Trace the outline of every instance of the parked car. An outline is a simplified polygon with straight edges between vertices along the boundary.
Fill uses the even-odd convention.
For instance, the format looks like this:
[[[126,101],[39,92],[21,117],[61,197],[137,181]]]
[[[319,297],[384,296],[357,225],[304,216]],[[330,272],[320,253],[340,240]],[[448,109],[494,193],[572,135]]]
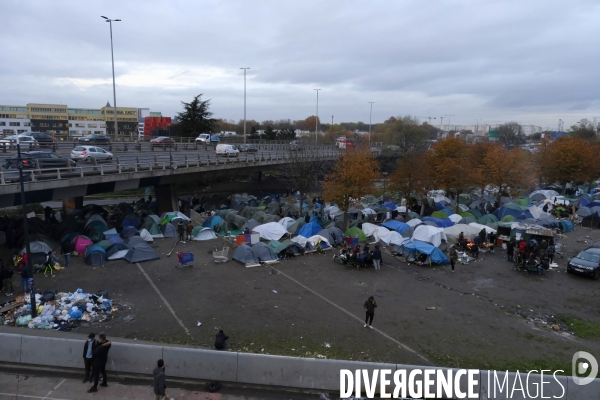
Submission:
[[[589,247],[582,251],[576,256],[570,259],[567,265],[567,273],[575,273],[585,275],[591,277],[596,280],[600,279],[600,248],[594,247]]]
[[[302,147],[299,141],[295,140],[291,142],[290,141],[290,145],[289,149],[295,151],[303,150],[302,149]]]
[[[31,137],[35,139],[39,144],[46,144],[46,145],[50,144],[50,145],[54,143],[56,139],[52,136],[48,134],[40,132],[25,132],[18,135],[20,139],[24,137]]]
[[[29,136],[19,136],[18,139],[22,149],[31,147],[34,148],[39,148],[39,143],[33,137]],[[1,140],[0,141],[0,146],[16,146],[17,142],[17,135],[11,135],[13,136],[8,136]]]
[[[81,143],[106,144],[110,144],[110,139],[108,136],[99,134],[92,134],[78,138],[78,142]]]
[[[39,169],[54,168],[62,168],[70,166],[75,166],[76,162],[68,158],[59,156],[56,154],[51,152],[37,151],[31,151],[29,152],[22,152],[21,157],[23,161],[23,167],[26,169],[34,169],[41,168]],[[11,157],[6,160],[3,166],[4,169],[18,169],[18,157]]]
[[[76,161],[78,160],[82,160],[86,162],[91,162],[94,158],[98,160],[105,160],[112,161],[113,154],[99,147],[89,146],[76,146],[71,152],[71,159]]]
[[[151,140],[150,142],[153,147],[166,147],[173,146],[175,142],[171,137],[161,136],[160,136]]]
[[[257,149],[254,145],[250,144],[243,144],[238,147],[238,148],[240,152],[257,152]]]
[[[216,152],[217,156],[225,156],[229,157],[233,156],[238,157],[240,152],[239,151],[236,147],[237,146],[226,144],[218,144],[216,147]]]
[[[209,143],[218,143],[221,141],[220,140],[219,136],[207,134],[201,134],[194,140],[198,143],[206,144]]]

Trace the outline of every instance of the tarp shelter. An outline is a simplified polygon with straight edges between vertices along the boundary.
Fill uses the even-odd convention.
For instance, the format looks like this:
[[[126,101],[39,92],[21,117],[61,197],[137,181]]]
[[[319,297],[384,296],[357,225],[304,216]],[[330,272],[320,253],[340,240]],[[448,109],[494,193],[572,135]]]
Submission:
[[[288,217],[284,217],[277,222],[281,225],[286,229],[296,221],[292,218]]]
[[[478,235],[480,230],[475,227],[469,225],[463,224],[458,224],[451,227],[444,228],[444,232],[447,237],[448,243],[455,244],[461,232],[463,232],[466,240],[472,240],[474,236]]]
[[[444,219],[440,219],[431,217],[423,217],[422,220],[424,222],[432,222],[437,226],[441,228],[445,228],[454,225],[454,223],[448,218]]]
[[[203,241],[210,240],[218,238],[217,237],[215,233],[211,228],[205,227],[194,227],[191,234],[192,236],[192,240],[199,241]]]
[[[154,249],[146,242],[141,237],[134,236],[129,239],[127,244],[131,247],[123,259],[131,263],[143,262],[144,261],[156,260],[160,258]]]
[[[297,233],[298,236],[302,236],[308,238],[318,233],[322,228],[318,223],[314,222],[309,222],[300,228]]]
[[[380,228],[378,225],[377,225],[369,223],[363,223],[361,228],[366,236],[368,237],[374,235],[372,234]]]
[[[360,228],[356,227],[351,227],[346,230],[345,235],[345,236],[359,239],[359,242],[364,242],[368,239],[364,233]]]
[[[402,247],[402,251],[407,258],[417,258],[419,254],[426,254],[428,258],[431,263],[440,264],[445,264],[449,263],[449,261],[445,254],[438,248],[430,244],[417,241],[412,242],[404,243]]]
[[[319,235],[315,235],[307,239],[307,243],[310,244],[309,248],[314,249],[315,249],[320,243],[322,248],[326,248],[330,247],[330,243],[328,242],[327,238],[324,237]]]
[[[84,254],[85,252],[86,247],[94,243],[87,236],[81,235],[77,235],[72,241],[73,249],[80,254]]]
[[[167,223],[163,225],[160,225],[160,230],[164,238],[171,238],[178,237],[177,231],[174,225],[170,223]]]
[[[471,226],[479,230],[480,231],[483,229],[485,229],[487,234],[491,233],[495,233],[498,231],[486,225],[484,225],[476,223],[470,223],[469,226]]]
[[[88,265],[96,267],[96,266],[100,266],[105,264],[107,260],[107,254],[104,248],[96,245],[88,247],[85,254],[85,261]]]
[[[401,234],[411,229],[411,227],[409,224],[405,223],[395,220],[391,220],[382,224],[382,226],[392,231],[395,231]]]
[[[377,230],[373,232],[373,236],[374,240],[378,242],[382,242],[388,245],[392,244],[400,246],[406,240],[399,233],[395,231],[391,231],[381,225]]]
[[[445,233],[443,228],[438,228],[427,225],[419,225],[414,231],[412,238],[413,241],[417,240],[423,242],[427,242],[432,244],[437,247],[441,245],[443,240],[447,242],[447,237]]]
[[[124,243],[116,243],[106,249],[106,254],[109,260],[113,260],[120,259],[124,258],[130,248],[130,246]]]
[[[246,244],[242,244],[235,249],[232,256],[232,259],[240,262],[244,264],[258,262],[258,260],[253,252],[251,247]]]
[[[253,231],[259,233],[260,237],[266,240],[278,240],[284,235],[288,234],[287,230],[280,224],[277,222],[270,222],[265,224],[259,225],[253,228]]]
[[[410,219],[410,220],[406,222],[406,224],[413,228],[423,223],[422,222],[417,216],[416,218]]]
[[[252,245],[251,250],[255,257],[257,261],[261,262],[272,261],[277,260],[277,256],[269,246],[262,242]]]

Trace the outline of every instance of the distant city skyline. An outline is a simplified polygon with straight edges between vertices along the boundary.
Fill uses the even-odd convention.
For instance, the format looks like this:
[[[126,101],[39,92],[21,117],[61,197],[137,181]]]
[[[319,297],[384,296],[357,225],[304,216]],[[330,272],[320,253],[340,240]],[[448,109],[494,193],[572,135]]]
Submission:
[[[237,121],[243,118],[243,67],[251,67],[247,72],[247,119],[302,119],[315,114],[316,98],[313,89],[319,87],[319,113],[324,123],[334,114],[337,122],[368,122],[373,101],[372,121],[379,124],[391,116],[412,115],[423,121],[432,116],[439,125],[441,116],[452,115],[451,124],[471,125],[481,121],[511,121],[555,130],[561,118],[566,129],[581,119],[600,116],[596,52],[600,39],[600,26],[596,22],[600,4],[584,0],[534,2],[439,1],[432,5],[417,1],[364,3],[352,0],[308,1],[296,3],[272,1],[187,2],[183,13],[180,4],[155,0],[99,3],[82,3],[60,0],[49,3],[30,0],[6,0],[2,2],[4,21],[0,29],[4,40],[0,79],[0,104],[25,104],[31,101],[99,108],[113,99],[109,28],[100,15],[123,20],[113,25],[117,106],[147,107],[173,117],[181,108],[179,103],[201,93],[210,100],[214,117]]]

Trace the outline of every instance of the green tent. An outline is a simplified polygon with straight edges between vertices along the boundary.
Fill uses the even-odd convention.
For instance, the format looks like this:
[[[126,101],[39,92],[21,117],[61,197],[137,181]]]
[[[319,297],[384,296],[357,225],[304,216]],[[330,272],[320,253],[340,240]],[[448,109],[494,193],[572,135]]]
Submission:
[[[504,222],[512,222],[516,221],[516,218],[514,216],[510,215],[507,215],[503,217],[501,221]]]
[[[408,220],[413,219],[419,219],[420,217],[420,215],[412,211],[407,211]]]
[[[478,223],[485,225],[489,223],[496,222],[498,222],[498,218],[495,215],[491,214],[487,214],[478,219]]]
[[[359,238],[359,242],[364,242],[368,239],[364,233],[360,228],[356,227],[351,227],[346,230],[345,235],[346,236],[355,238]]]
[[[472,208],[471,208],[467,211],[472,214],[478,219],[482,217],[482,215],[480,211],[476,209]]]
[[[263,211],[267,208],[265,207],[267,206],[261,205],[257,207],[258,210]]]
[[[471,218],[474,220],[477,220],[477,217],[471,213],[469,212],[462,212],[458,214],[464,218],[470,217]]]
[[[102,240],[98,242],[93,245],[98,246],[106,250],[106,249],[114,244],[114,243],[111,242],[107,240]]]
[[[515,202],[521,206],[526,206],[531,202],[529,198],[530,197],[521,197]]]
[[[271,240],[268,244],[268,245],[275,254],[278,254],[286,249],[291,245],[295,243],[288,239],[286,241],[280,242],[275,240]]]
[[[152,235],[159,235],[162,233],[158,225],[154,220],[154,219],[149,216],[147,216],[144,220],[143,224],[141,226],[140,230],[142,229],[146,229]]]
[[[448,214],[442,211],[436,211],[431,214],[431,217],[435,218],[442,219],[442,220],[448,218]]]

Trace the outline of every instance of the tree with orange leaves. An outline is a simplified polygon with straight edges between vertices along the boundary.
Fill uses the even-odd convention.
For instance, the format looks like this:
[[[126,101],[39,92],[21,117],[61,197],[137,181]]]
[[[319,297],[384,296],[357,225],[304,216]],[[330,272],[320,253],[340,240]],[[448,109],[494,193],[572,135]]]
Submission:
[[[486,187],[490,182],[488,174],[486,172],[484,161],[486,156],[491,150],[499,145],[492,142],[478,142],[469,146],[468,153],[470,168],[471,185],[481,191],[482,196]]]
[[[403,155],[402,159],[398,163],[395,170],[389,177],[392,190],[400,192],[407,200],[412,196],[418,196],[427,192],[429,188],[429,172],[425,158],[425,153],[414,151],[409,151]]]
[[[432,185],[438,188],[445,189],[447,196],[453,190],[458,195],[471,185],[471,170],[469,160],[469,149],[467,144],[463,141],[455,137],[437,141],[426,154],[426,161],[429,168],[429,173],[431,177]]]
[[[530,187],[535,185],[534,180],[533,168],[526,152],[519,148],[514,148],[508,151],[503,145],[492,145],[485,154],[482,161],[482,170],[485,177],[484,180],[488,186],[490,186],[498,191],[498,202],[502,194],[507,194],[513,197],[518,195],[521,190],[529,189]]]
[[[369,148],[365,147],[359,147],[354,150],[345,151],[338,159],[331,172],[325,176],[325,180],[323,184],[323,193],[325,201],[335,202],[341,210],[347,211],[353,198],[355,199],[375,192],[375,181],[380,178],[380,167]]]
[[[600,172],[597,158],[596,147],[592,145],[587,140],[577,137],[573,137],[563,136],[548,144],[546,149],[544,158],[540,160],[540,167],[549,183],[559,182],[563,187],[563,193],[567,182],[573,181],[576,183],[582,183],[597,177]]]

